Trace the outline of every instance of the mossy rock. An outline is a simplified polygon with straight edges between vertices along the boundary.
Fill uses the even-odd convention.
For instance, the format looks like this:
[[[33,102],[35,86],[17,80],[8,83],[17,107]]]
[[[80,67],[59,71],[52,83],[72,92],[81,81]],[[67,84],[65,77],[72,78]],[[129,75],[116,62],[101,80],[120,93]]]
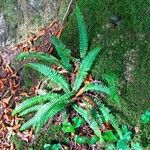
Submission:
[[[149,14],[150,16],[149,7],[149,2],[143,1],[134,0],[120,1],[114,1],[110,0],[106,1],[92,0],[78,0],[77,2],[82,11],[88,30],[89,43],[89,47],[92,48],[96,47],[96,45],[101,45],[102,49],[92,69],[92,73],[96,79],[101,79],[102,74],[110,74],[112,73],[118,75],[118,81],[119,91],[122,98],[119,106],[110,102],[109,105],[114,107],[114,111],[117,115],[120,122],[126,123],[130,126],[141,124],[140,115],[150,108],[150,102],[149,104],[150,96],[150,55],[150,47],[149,38],[148,25],[150,21]],[[73,54],[77,55],[78,48],[79,42],[77,24],[75,16],[74,11],[69,17],[64,31],[61,37],[65,44],[71,49]],[[150,128],[145,129],[141,130],[146,134],[150,133]],[[148,138],[145,134],[145,141],[148,141]],[[144,136],[142,134],[142,139]]]

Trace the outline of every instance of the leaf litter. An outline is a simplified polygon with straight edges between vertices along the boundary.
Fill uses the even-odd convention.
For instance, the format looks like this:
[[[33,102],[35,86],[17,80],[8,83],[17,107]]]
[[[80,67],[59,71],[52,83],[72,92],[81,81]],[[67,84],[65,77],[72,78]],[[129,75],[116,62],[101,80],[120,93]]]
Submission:
[[[32,86],[30,90],[26,93],[25,91],[21,85],[21,79],[20,75],[18,75],[17,71],[12,67],[11,63],[14,59],[17,54],[21,52],[28,51],[40,51],[45,52],[50,54],[51,53],[53,49],[50,42],[50,38],[53,34],[59,37],[61,33],[63,28],[61,24],[58,21],[54,20],[50,25],[46,27],[39,30],[37,34],[30,33],[26,41],[23,41],[23,42],[16,45],[10,44],[12,45],[7,46],[6,49],[2,50],[0,53],[0,149],[5,150],[14,150],[15,148],[14,144],[12,143],[11,138],[14,135],[18,135],[21,140],[30,143],[34,140],[34,136],[35,136],[32,130],[27,130],[23,132],[18,131],[20,126],[22,125],[19,123],[24,121],[24,118],[19,117],[15,116],[12,116],[12,111],[19,102],[21,102],[22,98],[31,96],[35,95],[39,87],[39,84]]]

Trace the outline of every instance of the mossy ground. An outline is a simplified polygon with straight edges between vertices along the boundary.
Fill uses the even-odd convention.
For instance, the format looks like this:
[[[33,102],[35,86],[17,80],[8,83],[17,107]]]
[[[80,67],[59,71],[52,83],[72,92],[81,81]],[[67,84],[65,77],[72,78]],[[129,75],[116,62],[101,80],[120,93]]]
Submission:
[[[150,2],[143,0],[125,0],[121,1],[115,0],[114,1],[110,0],[105,1],[105,0],[100,1],[98,0],[81,0],[77,2],[81,9],[84,16],[85,21],[88,28],[89,46],[91,49],[97,45],[101,45],[102,49],[93,67],[92,72],[96,79],[101,79],[101,75],[111,73],[118,75],[118,84],[120,92],[122,99],[119,106],[111,103],[107,105],[115,106],[114,111],[116,111],[118,119],[122,122],[127,124],[131,126],[141,126],[140,115],[150,108],[150,66],[150,43],[148,42],[150,38],[150,29],[149,31],[150,19],[149,17],[150,13],[149,8]],[[76,55],[77,54],[78,44],[79,42],[77,25],[74,13],[73,13],[68,17],[68,22],[61,38],[68,47],[73,50],[73,54]],[[149,143],[150,127],[142,125],[142,138],[143,144]],[[117,21],[118,25],[115,27],[112,22],[114,17],[120,17],[121,19]],[[134,54],[130,53],[133,50]],[[126,76],[126,72],[128,72]]]

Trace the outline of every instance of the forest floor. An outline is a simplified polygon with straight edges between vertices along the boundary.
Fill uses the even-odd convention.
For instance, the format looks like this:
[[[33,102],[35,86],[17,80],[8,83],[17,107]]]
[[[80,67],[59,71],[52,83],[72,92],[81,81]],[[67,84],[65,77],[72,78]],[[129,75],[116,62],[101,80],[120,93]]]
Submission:
[[[36,94],[38,90],[39,86],[39,81],[36,80],[37,82],[38,83],[34,86],[31,84],[35,82],[35,80],[32,76],[30,81],[33,82],[26,85],[23,83],[25,82],[21,69],[24,62],[20,63],[22,64],[16,64],[15,59],[16,55],[22,52],[35,51],[39,52],[41,49],[45,52],[50,54],[52,52],[53,48],[50,43],[49,41],[51,34],[56,35],[59,37],[62,31],[62,27],[60,23],[59,22],[54,20],[50,25],[44,28],[40,29],[38,33],[36,35],[34,34],[30,34],[26,40],[21,43],[17,44],[9,45],[3,48],[0,55],[0,100],[1,98],[0,105],[0,149],[9,149],[11,150],[15,149],[14,145],[11,139],[13,135],[15,140],[16,137],[18,141],[19,140],[18,138],[23,141],[29,143],[34,140],[34,136],[33,131],[29,131],[29,130],[26,131],[21,133],[19,130],[20,124],[21,126],[20,121],[22,121],[25,119],[14,116],[14,117],[11,115],[12,111],[15,107],[23,98],[24,97],[30,97]],[[28,85],[30,88],[27,89]]]
[[[116,74],[118,78],[118,86],[122,100],[120,106],[110,103],[106,104],[110,107],[114,107],[113,113],[115,113],[119,122],[127,124],[131,129],[136,126],[140,128],[142,144],[145,146],[150,143],[150,127],[147,125],[141,125],[140,117],[145,111],[150,109],[150,66],[150,42],[149,44],[150,36],[149,27],[150,23],[149,16],[150,15],[149,6],[150,5],[148,1],[137,1],[139,0],[132,1],[130,0],[122,2],[112,2],[111,0],[102,2],[98,0],[93,1],[81,0],[78,3],[85,17],[85,21],[88,27],[88,32],[90,44],[89,47],[92,48],[96,45],[101,45],[102,49],[101,53],[98,57],[96,62],[92,70],[93,76],[98,79],[101,79],[101,75],[108,74]],[[37,36],[30,34],[27,42],[20,44],[16,46],[12,46],[9,54],[3,51],[2,55],[4,62],[0,57],[0,99],[1,97],[0,106],[0,138],[3,139],[0,144],[3,148],[14,149],[14,142],[20,149],[25,143],[21,141],[30,142],[35,138],[33,132],[29,130],[22,133],[19,130],[20,125],[19,121],[23,121],[22,118],[13,117],[10,115],[15,106],[19,103],[23,96],[28,96],[35,95],[38,88],[38,84],[35,86],[29,86],[30,90],[27,91],[22,88],[22,76],[13,68],[15,65],[10,66],[10,62],[19,51],[28,51],[31,47],[37,51],[45,46],[49,47],[48,52],[51,53],[51,45],[47,45],[48,41],[49,35],[45,34],[45,30],[41,30]],[[61,37],[64,42],[69,48],[73,50],[74,55],[77,55],[78,33],[74,13],[69,16],[65,29]],[[39,45],[39,41],[37,37],[38,36],[44,36],[43,45]],[[47,141],[48,134],[47,133],[41,142],[41,145]],[[59,24],[55,29],[52,29],[52,33],[60,31]],[[35,40],[36,45],[32,45],[33,40]],[[12,135],[17,135],[11,140]],[[16,141],[20,140],[20,146]]]

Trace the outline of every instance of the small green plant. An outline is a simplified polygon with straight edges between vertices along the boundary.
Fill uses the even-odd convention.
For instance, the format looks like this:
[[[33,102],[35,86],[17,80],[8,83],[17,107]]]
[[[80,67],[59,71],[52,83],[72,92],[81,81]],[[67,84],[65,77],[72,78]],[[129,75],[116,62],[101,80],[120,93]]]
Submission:
[[[115,149],[120,150],[142,150],[142,148],[139,142],[135,141],[134,142],[134,137],[132,132],[130,131],[126,125],[122,125],[122,128],[121,129],[123,134],[122,138],[118,139],[116,144],[108,144],[106,147],[106,149],[111,150],[117,150]]]
[[[21,126],[20,130],[22,131],[26,129],[31,127],[35,128],[37,134],[42,128],[47,121],[53,117],[58,113],[61,112],[67,108],[73,108],[79,115],[83,117],[93,131],[97,138],[93,137],[94,142],[98,138],[101,143],[105,142],[102,135],[104,133],[100,129],[104,123],[108,123],[113,127],[111,128],[117,132],[117,137],[122,138],[122,133],[117,122],[112,114],[110,114],[110,110],[103,104],[102,104],[100,99],[92,96],[92,92],[100,92],[103,96],[106,95],[112,100],[117,101],[119,100],[119,96],[117,95],[117,91],[114,85],[114,77],[106,75],[105,78],[108,83],[107,86],[100,82],[96,83],[93,81],[84,82],[87,78],[90,70],[97,55],[101,49],[100,47],[97,47],[92,50],[88,51],[88,40],[85,23],[78,7],[77,6],[75,11],[78,25],[79,33],[79,50],[80,58],[76,58],[71,55],[71,50],[65,47],[61,40],[52,35],[51,41],[55,48],[59,56],[59,58],[54,57],[54,56],[39,52],[32,52],[22,53],[18,55],[16,59],[20,61],[20,60],[30,58],[35,58],[39,61],[42,61],[42,63],[37,62],[33,63],[28,63],[24,66],[29,67],[39,72],[44,75],[53,83],[58,85],[60,89],[47,92],[41,95],[27,99],[17,106],[13,112],[13,115],[19,114],[19,116],[23,116],[32,113],[36,114],[28,121]],[[70,132],[74,132],[74,128],[69,124],[64,125],[64,131],[69,130]],[[79,101],[82,101],[84,107],[81,106]],[[76,140],[81,140],[80,137],[76,136]],[[56,67],[52,67],[54,63]],[[91,138],[91,143],[93,143],[92,140]]]
[[[146,124],[150,123],[150,111],[147,110],[144,114],[141,115],[141,121]]]
[[[44,150],[61,150],[62,148],[61,144],[60,143],[58,144],[52,144],[54,145],[49,144],[45,144],[44,146]]]
[[[79,144],[95,144],[98,140],[99,142],[99,137],[95,135],[90,136],[90,137],[78,135],[78,133],[76,131],[78,128],[85,125],[85,120],[83,118],[79,117],[75,117],[72,119],[73,123],[72,125],[70,122],[69,122],[65,120],[62,124],[62,131],[65,133],[72,133],[74,137],[74,141]],[[102,135],[104,140],[107,141],[112,142],[113,140],[113,142],[117,140],[117,138],[116,138],[111,130],[108,130],[102,133],[104,134]]]

